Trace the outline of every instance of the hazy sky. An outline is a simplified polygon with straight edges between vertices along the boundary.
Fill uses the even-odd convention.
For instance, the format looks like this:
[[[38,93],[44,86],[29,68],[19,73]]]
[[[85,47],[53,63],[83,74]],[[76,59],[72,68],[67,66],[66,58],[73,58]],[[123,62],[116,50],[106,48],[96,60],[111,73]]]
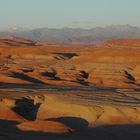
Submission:
[[[4,29],[15,26],[25,27],[29,28],[48,27],[54,28],[69,27],[76,27],[91,28],[97,26],[104,26],[112,24],[129,24],[137,26],[140,26],[140,0],[0,0],[0,29]]]

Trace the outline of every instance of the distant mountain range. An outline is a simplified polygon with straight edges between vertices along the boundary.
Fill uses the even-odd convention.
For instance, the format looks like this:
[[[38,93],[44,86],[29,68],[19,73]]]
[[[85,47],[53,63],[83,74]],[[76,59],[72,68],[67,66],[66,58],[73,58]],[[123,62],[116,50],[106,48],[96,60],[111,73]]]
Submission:
[[[109,25],[111,26],[103,27],[98,27],[91,29],[73,28],[52,29],[48,28],[42,28],[30,30],[21,30],[17,28],[14,28],[14,30],[6,31],[2,31],[0,32],[0,36],[10,35],[14,35],[14,36],[27,38],[31,39],[35,41],[40,41],[47,42],[51,44],[95,44],[100,43],[107,40],[112,39],[117,39],[136,38],[140,38],[140,28],[138,27],[133,26],[129,25]]]

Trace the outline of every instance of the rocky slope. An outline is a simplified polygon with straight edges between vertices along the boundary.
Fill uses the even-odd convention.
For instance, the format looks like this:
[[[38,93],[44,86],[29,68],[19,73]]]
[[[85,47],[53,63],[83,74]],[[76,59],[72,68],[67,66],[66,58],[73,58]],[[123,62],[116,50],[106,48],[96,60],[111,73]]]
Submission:
[[[40,93],[36,93],[30,96],[23,96],[25,94],[23,92],[22,94],[23,97],[20,97],[15,93],[11,98],[9,93],[8,97],[3,97],[0,102],[0,107],[3,113],[0,114],[0,122],[1,126],[0,128],[1,132],[0,137],[4,137],[2,134],[4,133],[6,138],[9,140],[13,138],[14,139],[30,139],[30,138],[39,140],[40,138],[43,139],[49,138],[50,139],[59,139],[57,138],[64,139],[68,138],[71,139],[75,139],[79,136],[79,139],[92,139],[96,133],[95,139],[100,139],[99,134],[104,134],[104,128],[101,126],[106,126],[105,137],[110,137],[110,135],[114,135],[115,140],[122,139],[126,138],[128,134],[125,133],[127,126],[127,131],[131,137],[135,134],[136,138],[140,138],[138,128],[134,132],[133,127],[139,126],[140,122],[140,106],[135,103],[130,103],[135,100],[131,98],[131,102],[128,104],[122,104],[114,105],[111,103],[107,104],[103,102],[98,103],[93,100],[90,105],[89,103],[91,99],[85,98],[81,99],[83,94],[84,97],[85,93],[79,93],[81,97],[78,97],[78,101],[74,100],[74,99],[72,91],[70,95],[64,94],[62,94],[61,91],[51,94],[46,92],[42,94]],[[122,130],[123,134],[119,136],[117,132]],[[101,98],[101,93],[97,96]],[[75,91],[74,96],[78,94]],[[112,126],[112,131],[109,130]],[[117,131],[113,131],[113,130],[117,129]],[[37,135],[33,135],[36,133]],[[40,94],[42,95],[35,95]]]
[[[30,45],[31,47],[28,46],[28,40],[16,41],[22,45],[15,46],[10,44],[13,40],[13,39],[6,42],[3,38],[1,41],[0,39],[1,44],[0,51],[0,82],[4,83],[25,84],[33,84],[56,85],[61,85],[65,86],[70,85],[75,86],[79,86],[83,85],[88,86],[98,86],[120,88],[139,88],[140,76],[139,70],[140,66],[140,55],[139,40],[119,40],[109,41],[100,46],[92,47],[87,47],[75,45],[76,46],[61,46],[42,44],[35,45],[35,44]]]

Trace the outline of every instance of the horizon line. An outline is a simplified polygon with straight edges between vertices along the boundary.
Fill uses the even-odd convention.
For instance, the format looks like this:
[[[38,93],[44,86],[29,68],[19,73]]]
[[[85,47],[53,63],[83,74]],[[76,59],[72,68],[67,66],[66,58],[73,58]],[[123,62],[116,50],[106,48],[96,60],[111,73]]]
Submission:
[[[70,26],[58,27],[46,27],[48,26],[36,27],[32,28],[28,27],[18,26],[8,27],[5,29],[0,29],[0,31],[5,32],[3,31],[8,31],[9,29],[9,33],[11,31],[19,31],[17,30],[21,31],[19,30],[26,31],[31,30],[42,29],[46,28],[47,29],[66,29],[64,28],[73,29],[80,29],[91,30],[97,28],[105,28],[113,26],[127,26],[140,28],[140,26],[128,24],[107,24],[109,25],[102,26],[98,26],[87,28],[89,27],[85,28],[87,27],[74,27]]]

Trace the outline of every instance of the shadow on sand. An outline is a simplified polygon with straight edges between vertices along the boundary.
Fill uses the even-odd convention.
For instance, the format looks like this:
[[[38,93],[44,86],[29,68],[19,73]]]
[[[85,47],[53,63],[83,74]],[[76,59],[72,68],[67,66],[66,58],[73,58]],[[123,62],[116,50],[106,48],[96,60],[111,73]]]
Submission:
[[[55,134],[51,133],[33,132],[24,132],[17,129],[16,126],[19,123],[12,121],[8,121],[0,120],[0,139],[3,140],[44,140],[140,140],[140,125],[110,125],[93,127],[93,128],[78,129],[75,132],[67,134]],[[73,119],[71,120],[73,123],[79,118],[73,118],[67,117],[69,118],[61,118],[57,120],[66,123],[70,121],[69,119]],[[83,120],[84,123],[83,124],[87,121]],[[82,121],[81,118],[80,121]]]

